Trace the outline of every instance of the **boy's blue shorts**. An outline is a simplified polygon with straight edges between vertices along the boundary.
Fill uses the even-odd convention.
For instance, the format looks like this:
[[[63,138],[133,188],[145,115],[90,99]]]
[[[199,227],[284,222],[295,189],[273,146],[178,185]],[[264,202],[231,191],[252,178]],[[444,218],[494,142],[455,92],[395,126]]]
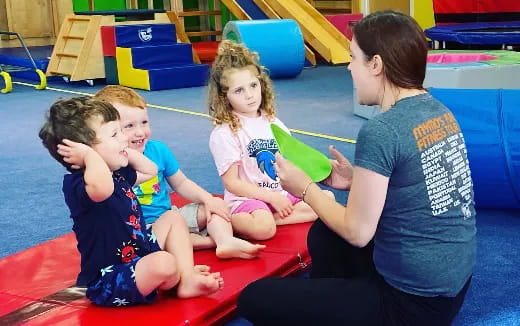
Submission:
[[[151,303],[156,300],[157,294],[156,290],[144,297],[138,290],[135,280],[135,267],[141,256],[129,263],[123,264],[112,265],[102,269],[102,276],[91,286],[87,288],[86,294],[87,298],[97,305],[113,307],[126,306]]]

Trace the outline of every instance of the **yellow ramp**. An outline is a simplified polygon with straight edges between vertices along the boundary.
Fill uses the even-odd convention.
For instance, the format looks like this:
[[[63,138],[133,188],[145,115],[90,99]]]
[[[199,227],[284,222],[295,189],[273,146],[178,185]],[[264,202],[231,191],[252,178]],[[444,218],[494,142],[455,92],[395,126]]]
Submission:
[[[326,60],[334,64],[350,63],[349,48],[349,40],[330,23],[327,19],[305,0],[263,0],[283,18],[294,19],[299,25],[305,40],[309,44]]]

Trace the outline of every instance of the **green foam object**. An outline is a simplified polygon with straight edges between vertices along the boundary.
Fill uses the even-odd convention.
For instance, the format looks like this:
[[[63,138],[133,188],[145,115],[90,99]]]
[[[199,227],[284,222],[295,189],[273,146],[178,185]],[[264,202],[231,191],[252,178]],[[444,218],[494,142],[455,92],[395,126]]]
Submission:
[[[287,133],[281,128],[275,124],[271,124],[271,128],[281,154],[288,160],[300,168],[315,182],[320,182],[330,175],[332,168],[330,161],[324,154],[298,140]]]

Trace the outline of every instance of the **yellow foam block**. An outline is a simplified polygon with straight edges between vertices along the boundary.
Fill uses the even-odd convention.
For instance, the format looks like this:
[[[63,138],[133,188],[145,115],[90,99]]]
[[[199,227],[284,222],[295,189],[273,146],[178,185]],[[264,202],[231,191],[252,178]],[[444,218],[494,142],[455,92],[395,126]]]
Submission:
[[[124,86],[141,89],[150,90],[149,74],[147,70],[133,68],[132,59],[131,48],[116,47],[116,57],[118,74],[119,84]]]

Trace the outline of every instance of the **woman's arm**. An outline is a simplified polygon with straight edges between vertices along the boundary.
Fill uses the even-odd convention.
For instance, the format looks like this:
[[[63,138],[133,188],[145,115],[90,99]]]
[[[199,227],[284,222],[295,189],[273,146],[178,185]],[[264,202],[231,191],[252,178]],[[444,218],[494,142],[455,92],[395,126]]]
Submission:
[[[345,207],[323,193],[317,185],[313,183],[305,173],[277,153],[276,169],[284,188],[294,194],[301,194],[307,186],[303,200],[309,204],[327,226],[351,244],[360,247],[364,246],[373,238],[385,202],[389,178],[364,168],[354,167],[348,202]]]

